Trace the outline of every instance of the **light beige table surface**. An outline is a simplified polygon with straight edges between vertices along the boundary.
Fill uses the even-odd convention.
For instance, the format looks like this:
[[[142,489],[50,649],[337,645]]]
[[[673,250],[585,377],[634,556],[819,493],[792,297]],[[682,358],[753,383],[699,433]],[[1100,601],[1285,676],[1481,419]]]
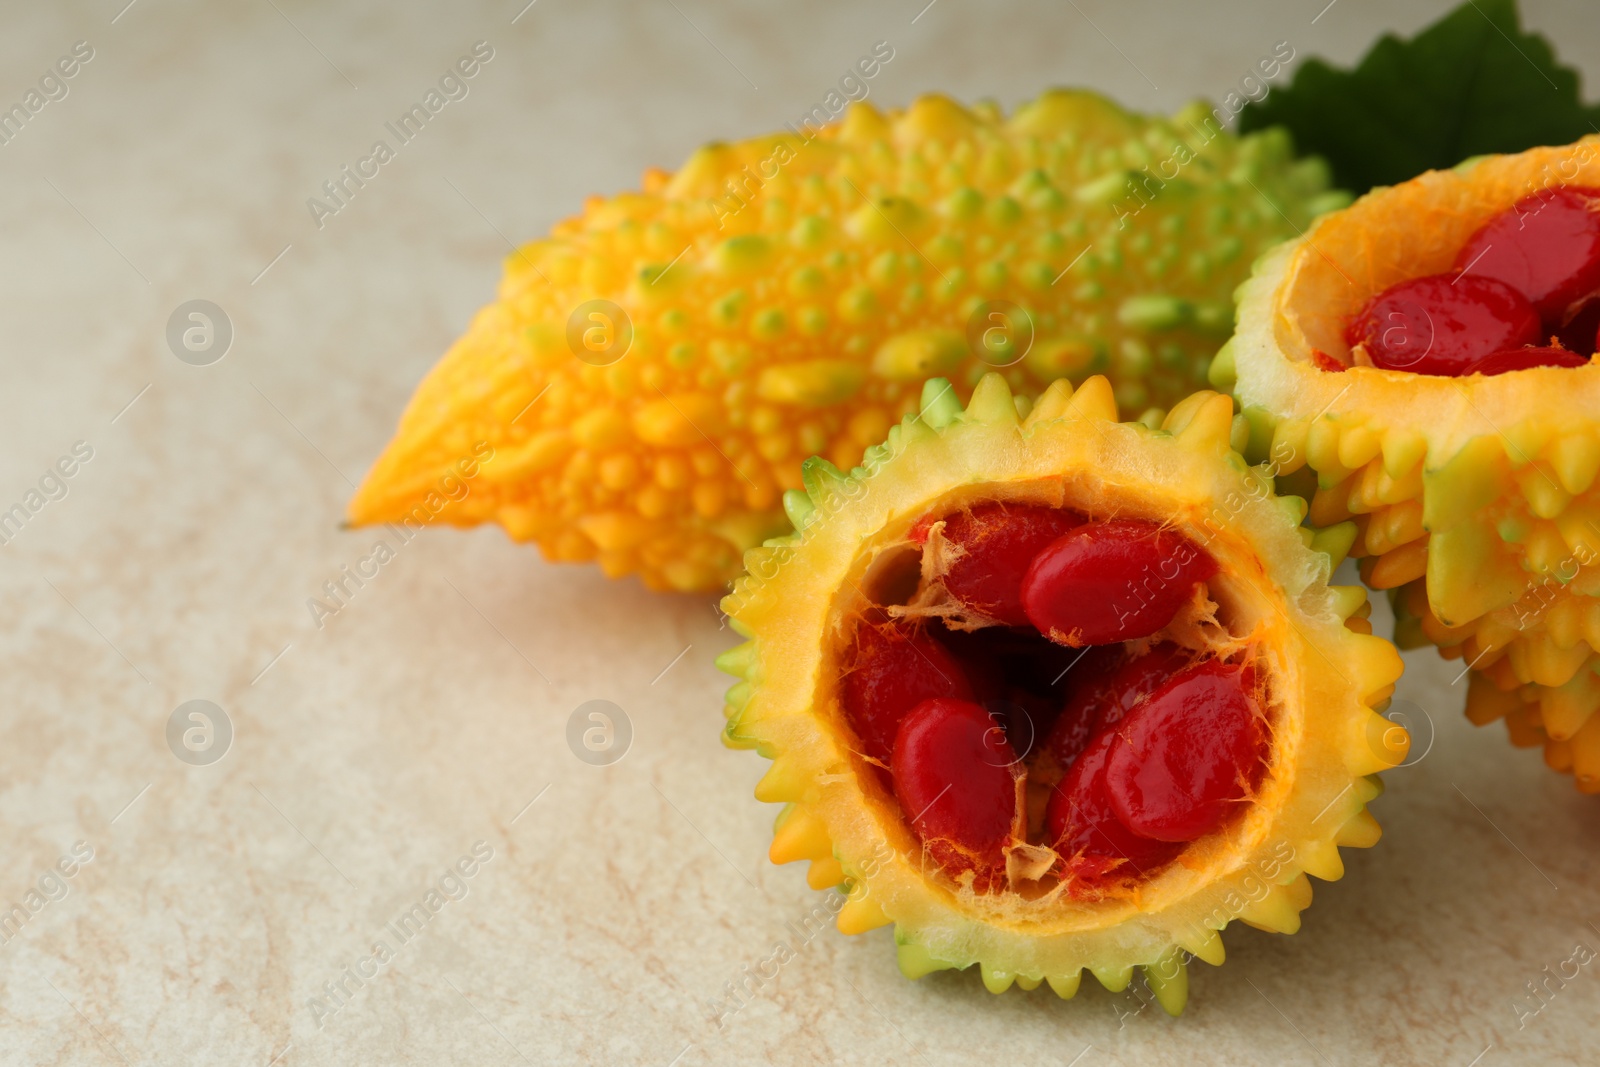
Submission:
[[[8,106],[80,40],[94,55],[0,154],[0,511],[19,501],[77,441],[93,455],[0,554],[0,903],[20,902],[42,882],[51,899],[0,947],[0,1064],[815,1064],[1473,1064],[1595,1062],[1600,961],[1585,967],[1536,1016],[1515,1006],[1580,943],[1600,949],[1600,808],[1494,730],[1464,724],[1455,666],[1418,652],[1400,689],[1437,727],[1432,749],[1375,807],[1387,833],[1375,851],[1346,853],[1347,878],[1324,886],[1294,938],[1230,930],[1226,967],[1194,966],[1190,1011],[1177,1022],[1094,987],[1067,1003],[1046,992],[990,996],[971,973],[902,980],[887,929],[851,940],[824,930],[720,1030],[707,1006],[819,902],[797,867],[773,868],[764,857],[773,812],[749,797],[765,761],[719,745],[721,677],[709,661],[730,642],[707,599],[657,596],[584,568],[555,568],[494,530],[429,532],[407,546],[319,630],[305,602],[371,549],[374,533],[337,529],[343,503],[384,442],[411,388],[493,290],[508,241],[536,236],[591,194],[632,188],[645,166],[675,166],[701,140],[761,133],[810,108],[879,39],[896,53],[870,91],[884,105],[933,89],[1014,106],[1048,83],[1088,83],[1141,107],[1173,109],[1191,95],[1219,96],[1277,41],[1348,62],[1384,27],[1412,32],[1444,5],[1353,0],[1284,3],[992,5],[972,0],[878,4],[724,6],[665,0],[614,11],[564,0],[422,5],[98,0],[0,9],[0,102]],[[305,203],[480,39],[494,50],[463,99],[451,103],[336,215],[316,226]],[[307,1004],[371,954],[373,943],[477,844],[482,861],[438,913],[334,1013]],[[564,740],[569,713],[590,698],[615,701],[632,720],[632,750],[609,768],[580,763]],[[236,333],[226,357],[208,367],[180,363],[164,340],[169,314],[195,297],[223,307]],[[196,698],[224,708],[235,736],[222,760],[198,767],[175,759],[164,732],[175,707]],[[1526,15],[1594,78],[1600,73],[1600,30],[1581,4],[1532,2]],[[75,846],[92,860],[50,876]]]

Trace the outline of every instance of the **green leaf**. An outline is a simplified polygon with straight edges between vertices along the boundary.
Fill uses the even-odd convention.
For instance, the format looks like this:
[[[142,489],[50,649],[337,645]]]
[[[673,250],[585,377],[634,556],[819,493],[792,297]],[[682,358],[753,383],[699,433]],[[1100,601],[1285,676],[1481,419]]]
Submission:
[[[1577,73],[1560,65],[1544,37],[1521,32],[1515,0],[1469,0],[1408,42],[1389,34],[1378,40],[1354,70],[1338,70],[1316,59],[1305,62],[1289,85],[1248,106],[1239,117],[1241,133],[1280,124],[1291,130],[1299,153],[1320,155],[1330,163],[1336,184],[1355,192],[1403,181],[1429,169],[1448,168],[1474,155],[1522,151],[1533,146],[1565,144],[1600,130],[1600,108],[1582,104]]]

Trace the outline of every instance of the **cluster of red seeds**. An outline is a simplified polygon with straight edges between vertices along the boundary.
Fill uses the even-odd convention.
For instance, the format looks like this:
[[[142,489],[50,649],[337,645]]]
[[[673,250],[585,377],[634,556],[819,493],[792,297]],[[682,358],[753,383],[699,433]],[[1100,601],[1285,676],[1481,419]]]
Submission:
[[[1432,375],[1498,374],[1537,366],[1583,366],[1600,346],[1600,189],[1558,186],[1519,201],[1483,225],[1459,252],[1453,272],[1413,279],[1394,285],[1369,301],[1347,327],[1346,340],[1352,348],[1362,344],[1375,366]]]
[[[938,620],[872,619],[859,623],[846,659],[840,698],[865,756],[877,764],[929,859],[958,880],[968,871],[978,893],[1005,889],[1007,848],[1029,839],[1028,785],[1049,795],[1031,843],[1052,846],[1061,858],[1052,873],[1090,894],[1112,881],[1139,877],[1174,859],[1185,845],[1217,830],[1255,789],[1264,773],[1268,739],[1252,668],[1155,640],[1218,567],[1212,557],[1187,539],[1154,523],[1124,520],[1092,521],[1066,509],[994,503],[920,521],[911,536],[924,543],[938,520],[955,557],[939,581],[967,620],[986,623],[973,631],[951,629]]]

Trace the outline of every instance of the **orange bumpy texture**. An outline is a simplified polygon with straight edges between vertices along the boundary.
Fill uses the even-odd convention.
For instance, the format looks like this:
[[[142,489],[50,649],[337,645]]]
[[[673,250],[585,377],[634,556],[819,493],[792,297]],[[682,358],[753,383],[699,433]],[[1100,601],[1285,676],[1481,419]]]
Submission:
[[[392,441],[349,506],[351,522],[500,523],[515,540],[533,540],[555,561],[596,561],[612,576],[636,572],[653,588],[709,591],[736,576],[742,551],[785,529],[781,493],[801,486],[801,460],[816,453],[847,469],[916,403],[923,379],[944,374],[963,392],[997,365],[1018,393],[1035,394],[1052,380],[1106,373],[1128,410],[1165,409],[1203,382],[1209,359],[1231,326],[1231,293],[1256,255],[1337,202],[1320,161],[1294,161],[1281,130],[1240,138],[1219,130],[1203,104],[1166,119],[1133,115],[1092,93],[1051,92],[1006,118],[990,106],[969,110],[935,95],[888,113],[857,103],[835,125],[699,149],[676,175],[646,173],[642,191],[587,202],[584,213],[508,257],[500,293],[419,387]]]

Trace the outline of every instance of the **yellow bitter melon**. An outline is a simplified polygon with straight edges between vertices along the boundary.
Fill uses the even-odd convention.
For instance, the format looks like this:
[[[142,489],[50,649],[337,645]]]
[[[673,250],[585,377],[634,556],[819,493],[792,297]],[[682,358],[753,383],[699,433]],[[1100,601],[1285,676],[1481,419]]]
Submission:
[[[800,460],[818,453],[847,468],[915,403],[922,380],[937,373],[954,379],[964,395],[981,374],[1000,365],[1015,390],[1035,394],[1052,380],[1106,373],[1128,411],[1169,405],[1203,383],[1207,362],[1231,326],[1231,293],[1258,254],[1346,197],[1328,191],[1321,161],[1293,159],[1287,136],[1277,129],[1239,138],[1221,129],[1202,103],[1167,119],[1133,114],[1090,92],[1051,91],[1007,117],[988,104],[968,109],[935,95],[888,113],[856,103],[837,124],[699,149],[676,174],[647,172],[641,191],[588,201],[584,213],[508,256],[499,294],[418,388],[395,436],[348,507],[351,522],[500,523],[514,540],[535,540],[550,559],[597,562],[611,576],[637,572],[653,588],[712,590],[737,575],[740,553],[782,527],[781,492],[800,487]],[[493,450],[461,494],[437,492],[478,446]]]
[[[1479,158],[1371,193],[1264,256],[1240,292],[1239,327],[1211,368],[1211,383],[1233,392],[1251,425],[1248,455],[1309,494],[1312,523],[1355,522],[1360,530],[1351,551],[1370,587],[1393,590],[1402,647],[1430,643],[1472,668],[1466,713],[1480,725],[1503,717],[1516,745],[1543,745],[1550,766],[1575,775],[1580,790],[1600,793],[1600,575],[1600,365],[1536,368],[1492,376],[1440,377],[1351,363],[1344,327],[1370,297],[1403,280],[1452,270],[1457,253],[1486,221],[1523,199],[1557,185],[1600,186],[1600,137],[1575,144]]]

